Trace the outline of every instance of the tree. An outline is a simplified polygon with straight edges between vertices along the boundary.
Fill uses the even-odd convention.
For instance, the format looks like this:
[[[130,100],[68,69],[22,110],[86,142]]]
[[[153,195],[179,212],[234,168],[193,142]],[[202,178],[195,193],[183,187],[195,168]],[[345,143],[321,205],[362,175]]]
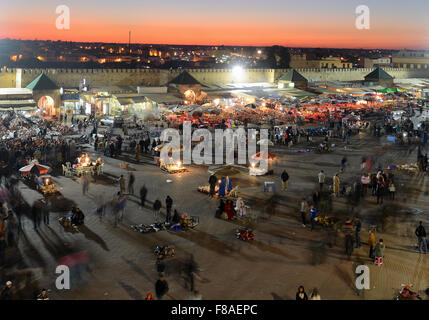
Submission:
[[[270,68],[289,68],[290,60],[290,56],[288,48],[280,46],[275,45],[267,49],[267,58],[265,61],[265,65]]]

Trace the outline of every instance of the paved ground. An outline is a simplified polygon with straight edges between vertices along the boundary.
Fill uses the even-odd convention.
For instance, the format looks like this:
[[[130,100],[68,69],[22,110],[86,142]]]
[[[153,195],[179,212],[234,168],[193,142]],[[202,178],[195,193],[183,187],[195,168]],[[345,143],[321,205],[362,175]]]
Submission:
[[[140,165],[131,163],[136,177],[136,195],[143,183],[147,185],[149,203],[141,209],[138,197],[129,196],[124,221],[117,229],[113,225],[113,216],[109,210],[102,223],[94,213],[96,197],[103,193],[106,200],[113,198],[118,190],[118,184],[111,181],[123,174],[127,177],[128,172],[120,168],[121,160],[104,157],[106,174],[111,177],[91,184],[88,195],[82,196],[82,186],[78,180],[59,176],[53,180],[65,197],[76,202],[86,215],[85,225],[78,234],[66,233],[56,221],[63,213],[51,213],[51,224],[36,232],[30,219],[24,219],[24,231],[19,242],[19,249],[14,253],[22,268],[41,268],[37,286],[47,286],[53,299],[141,299],[150,291],[154,291],[154,283],[157,278],[153,248],[159,244],[175,245],[177,256],[167,261],[167,280],[170,286],[169,299],[187,299],[189,295],[179,270],[191,252],[203,271],[196,285],[205,299],[294,299],[297,287],[302,284],[309,292],[313,286],[318,288],[323,299],[391,299],[403,283],[413,283],[415,288],[421,289],[429,287],[427,268],[428,258],[415,252],[416,241],[413,232],[418,220],[428,221],[424,211],[428,204],[426,176],[404,176],[396,173],[398,195],[396,202],[386,200],[384,206],[376,206],[374,198],[368,196],[359,207],[352,208],[342,197],[334,201],[334,210],[339,217],[353,216],[352,209],[360,214],[364,225],[361,234],[364,243],[361,249],[355,251],[351,261],[346,261],[342,235],[338,233],[334,247],[330,248],[326,245],[327,233],[319,228],[312,232],[307,228],[303,228],[299,220],[298,203],[302,196],[310,196],[316,185],[318,172],[322,168],[330,178],[338,171],[340,160],[346,154],[350,164],[341,176],[342,182],[350,182],[359,175],[360,157],[376,154],[379,162],[385,167],[388,163],[402,163],[415,160],[416,152],[409,153],[406,146],[383,146],[385,138],[376,139],[364,133],[352,138],[352,144],[345,149],[340,140],[333,154],[296,153],[306,144],[289,149],[274,147],[269,151],[280,155],[273,177],[245,177],[233,180],[240,186],[241,195],[261,218],[256,226],[257,240],[251,243],[239,241],[234,236],[235,224],[213,218],[218,202],[196,191],[197,187],[208,182],[207,167],[190,166],[190,173],[171,175],[164,173],[146,157]],[[168,194],[174,199],[174,208],[200,217],[200,225],[194,230],[178,233],[165,231],[153,234],[138,234],[129,225],[153,222],[151,207],[155,198],[163,201]],[[86,282],[65,291],[55,289],[55,268],[60,257],[87,249],[90,256],[91,270]],[[368,257],[367,234],[370,223],[378,226],[377,239],[383,237],[387,246],[385,264],[381,267],[374,267]],[[354,289],[354,270],[361,263],[370,267],[371,289],[357,295]],[[285,167],[291,177],[289,190],[282,193],[279,175]],[[276,195],[263,192],[263,181],[276,181]],[[274,214],[267,215],[266,204],[274,204]],[[26,190],[27,197],[31,195],[31,190]],[[91,148],[89,154],[96,156]]]

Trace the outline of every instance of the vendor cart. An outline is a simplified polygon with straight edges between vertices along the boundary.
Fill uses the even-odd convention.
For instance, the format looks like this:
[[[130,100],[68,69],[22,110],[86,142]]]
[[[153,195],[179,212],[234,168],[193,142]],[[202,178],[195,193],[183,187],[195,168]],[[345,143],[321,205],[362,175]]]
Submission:
[[[189,172],[189,170],[188,169],[184,167],[180,167],[175,165],[170,166],[166,165],[162,165],[160,166],[161,170],[165,171],[171,174],[187,172]]]
[[[55,186],[52,181],[52,177],[49,175],[44,175],[37,178],[40,179],[41,183],[42,184],[36,184],[38,190],[41,191],[44,196],[46,196],[56,194],[60,192],[55,188]]]
[[[199,217],[195,216],[190,216],[186,214],[183,214],[180,219],[180,223],[181,229],[185,231],[191,229],[195,227],[199,224]]]

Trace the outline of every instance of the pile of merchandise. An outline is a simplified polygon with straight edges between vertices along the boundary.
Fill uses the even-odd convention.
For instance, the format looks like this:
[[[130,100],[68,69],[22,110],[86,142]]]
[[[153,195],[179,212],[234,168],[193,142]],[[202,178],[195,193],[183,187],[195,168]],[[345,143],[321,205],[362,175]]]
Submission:
[[[131,225],[131,228],[135,231],[141,233],[149,233],[162,231],[167,229],[164,223],[153,223],[155,224],[147,225],[142,224],[136,225]]]

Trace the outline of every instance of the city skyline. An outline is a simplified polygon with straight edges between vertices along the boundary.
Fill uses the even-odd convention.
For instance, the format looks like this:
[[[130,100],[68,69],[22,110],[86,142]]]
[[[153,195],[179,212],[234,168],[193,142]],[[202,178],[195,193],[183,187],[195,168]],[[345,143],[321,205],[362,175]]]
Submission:
[[[362,3],[353,0],[349,1],[328,0],[322,3],[312,0],[306,0],[292,6],[290,1],[269,0],[263,3],[250,3],[240,0],[231,3],[222,0],[209,4],[194,0],[189,0],[179,3],[170,1],[154,4],[148,4],[133,0],[125,0],[119,3],[111,1],[93,1],[89,4],[79,0],[71,3],[58,3],[52,0],[39,4],[18,0],[13,3],[6,3],[0,15],[0,38],[7,38],[29,40],[60,40],[64,41],[124,43],[128,43],[128,31],[132,32],[131,43],[182,45],[269,46],[276,45],[309,48],[313,47],[330,48],[373,49],[429,49],[429,23],[425,19],[424,14],[429,8],[429,3],[422,0],[414,0],[409,3],[397,4],[393,7],[385,0],[365,4],[370,8],[370,30],[358,30],[355,26],[356,15],[355,8]],[[64,4],[70,7],[70,30],[57,30],[55,26],[56,15],[55,10],[59,4]]]

